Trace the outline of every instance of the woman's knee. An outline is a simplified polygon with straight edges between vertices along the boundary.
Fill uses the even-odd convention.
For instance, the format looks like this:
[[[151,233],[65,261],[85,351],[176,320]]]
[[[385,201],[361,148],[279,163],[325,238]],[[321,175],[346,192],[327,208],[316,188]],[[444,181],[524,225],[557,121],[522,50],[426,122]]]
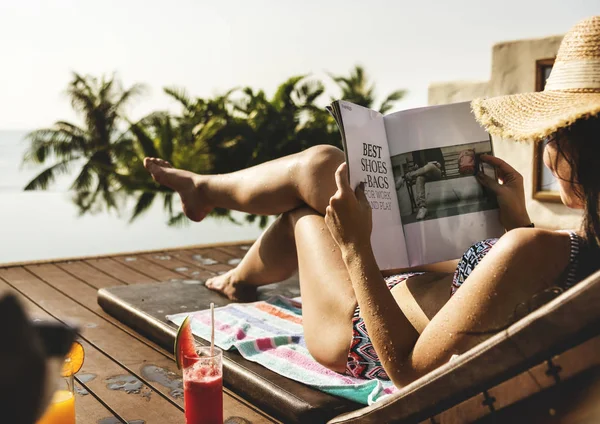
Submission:
[[[319,145],[310,148],[302,152],[302,168],[306,175],[304,176],[316,176],[331,173],[333,178],[333,174],[340,164],[346,160],[343,151],[334,146],[328,145]]]
[[[333,146],[327,145],[322,145],[313,147],[304,151],[300,157],[300,162],[295,175],[295,181],[298,195],[306,204],[320,213],[323,214],[331,196],[335,193],[336,188],[335,177],[335,172],[339,165],[345,161],[344,153],[339,149]]]
[[[309,216],[313,216],[317,218],[323,219],[322,215],[321,215],[315,210],[308,206],[303,206],[284,213],[281,217],[282,222],[293,232],[295,227],[299,220],[305,217]]]

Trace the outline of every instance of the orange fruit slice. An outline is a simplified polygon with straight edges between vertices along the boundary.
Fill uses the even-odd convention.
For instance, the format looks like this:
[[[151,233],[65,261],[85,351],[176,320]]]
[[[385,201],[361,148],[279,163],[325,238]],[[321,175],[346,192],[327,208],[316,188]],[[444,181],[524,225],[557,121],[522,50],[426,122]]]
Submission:
[[[66,357],[64,362],[61,375],[64,377],[76,374],[81,368],[83,364],[85,355],[83,347],[79,342],[74,342],[72,346],[70,351]]]

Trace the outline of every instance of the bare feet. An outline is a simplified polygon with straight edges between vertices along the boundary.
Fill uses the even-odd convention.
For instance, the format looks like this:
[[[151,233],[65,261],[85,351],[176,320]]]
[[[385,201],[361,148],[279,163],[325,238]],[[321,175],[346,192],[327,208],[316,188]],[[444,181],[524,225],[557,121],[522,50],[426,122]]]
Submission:
[[[234,268],[226,273],[209,279],[205,283],[206,287],[212,290],[219,292],[231,300],[241,302],[249,302],[257,300],[257,287],[253,285],[245,284],[239,281],[235,273],[236,269]]]
[[[144,166],[148,171],[156,182],[169,188],[177,192],[180,196],[185,214],[190,220],[198,222],[205,218],[212,209],[208,203],[204,193],[202,177],[191,172],[174,168],[170,163],[161,159],[147,157],[144,160]]]

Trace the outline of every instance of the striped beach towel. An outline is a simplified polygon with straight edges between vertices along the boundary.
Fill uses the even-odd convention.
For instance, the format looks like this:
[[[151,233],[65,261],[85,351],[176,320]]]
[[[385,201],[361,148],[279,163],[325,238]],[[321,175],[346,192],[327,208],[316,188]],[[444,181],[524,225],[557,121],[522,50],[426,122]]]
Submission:
[[[237,349],[244,358],[257,363],[283,376],[305,384],[327,393],[349,399],[362,404],[371,404],[396,391],[392,383],[387,381],[359,379],[334,372],[316,362],[310,354],[305,343],[302,325],[302,311],[299,299],[291,299],[276,295],[268,300],[245,304],[231,304],[215,309],[215,344],[223,350]],[[180,325],[188,314],[193,316],[191,327],[194,334],[206,340],[210,340],[210,311],[207,310],[166,316],[175,324]]]

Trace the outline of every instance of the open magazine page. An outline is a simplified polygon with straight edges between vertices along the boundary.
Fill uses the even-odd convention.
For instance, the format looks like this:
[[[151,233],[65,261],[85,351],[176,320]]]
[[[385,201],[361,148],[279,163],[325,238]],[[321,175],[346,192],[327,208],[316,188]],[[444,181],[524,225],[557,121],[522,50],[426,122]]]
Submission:
[[[389,115],[384,118],[390,153],[400,213],[403,224],[410,265],[412,266],[459,258],[470,245],[477,241],[493,237],[499,237],[504,231],[499,222],[498,206],[495,195],[481,186],[474,175],[479,171],[495,177],[493,168],[481,162],[478,157],[483,153],[493,155],[493,147],[488,133],[478,125],[471,112],[469,102],[410,110]]]
[[[348,164],[351,187],[356,188],[362,180],[365,184],[365,193],[371,205],[373,212],[373,228],[371,240],[373,249],[379,268],[383,270],[404,267],[408,266],[408,259],[396,193],[394,187],[394,182],[384,124],[382,115],[372,110],[340,100],[337,104],[343,125],[343,135],[346,158]]]

